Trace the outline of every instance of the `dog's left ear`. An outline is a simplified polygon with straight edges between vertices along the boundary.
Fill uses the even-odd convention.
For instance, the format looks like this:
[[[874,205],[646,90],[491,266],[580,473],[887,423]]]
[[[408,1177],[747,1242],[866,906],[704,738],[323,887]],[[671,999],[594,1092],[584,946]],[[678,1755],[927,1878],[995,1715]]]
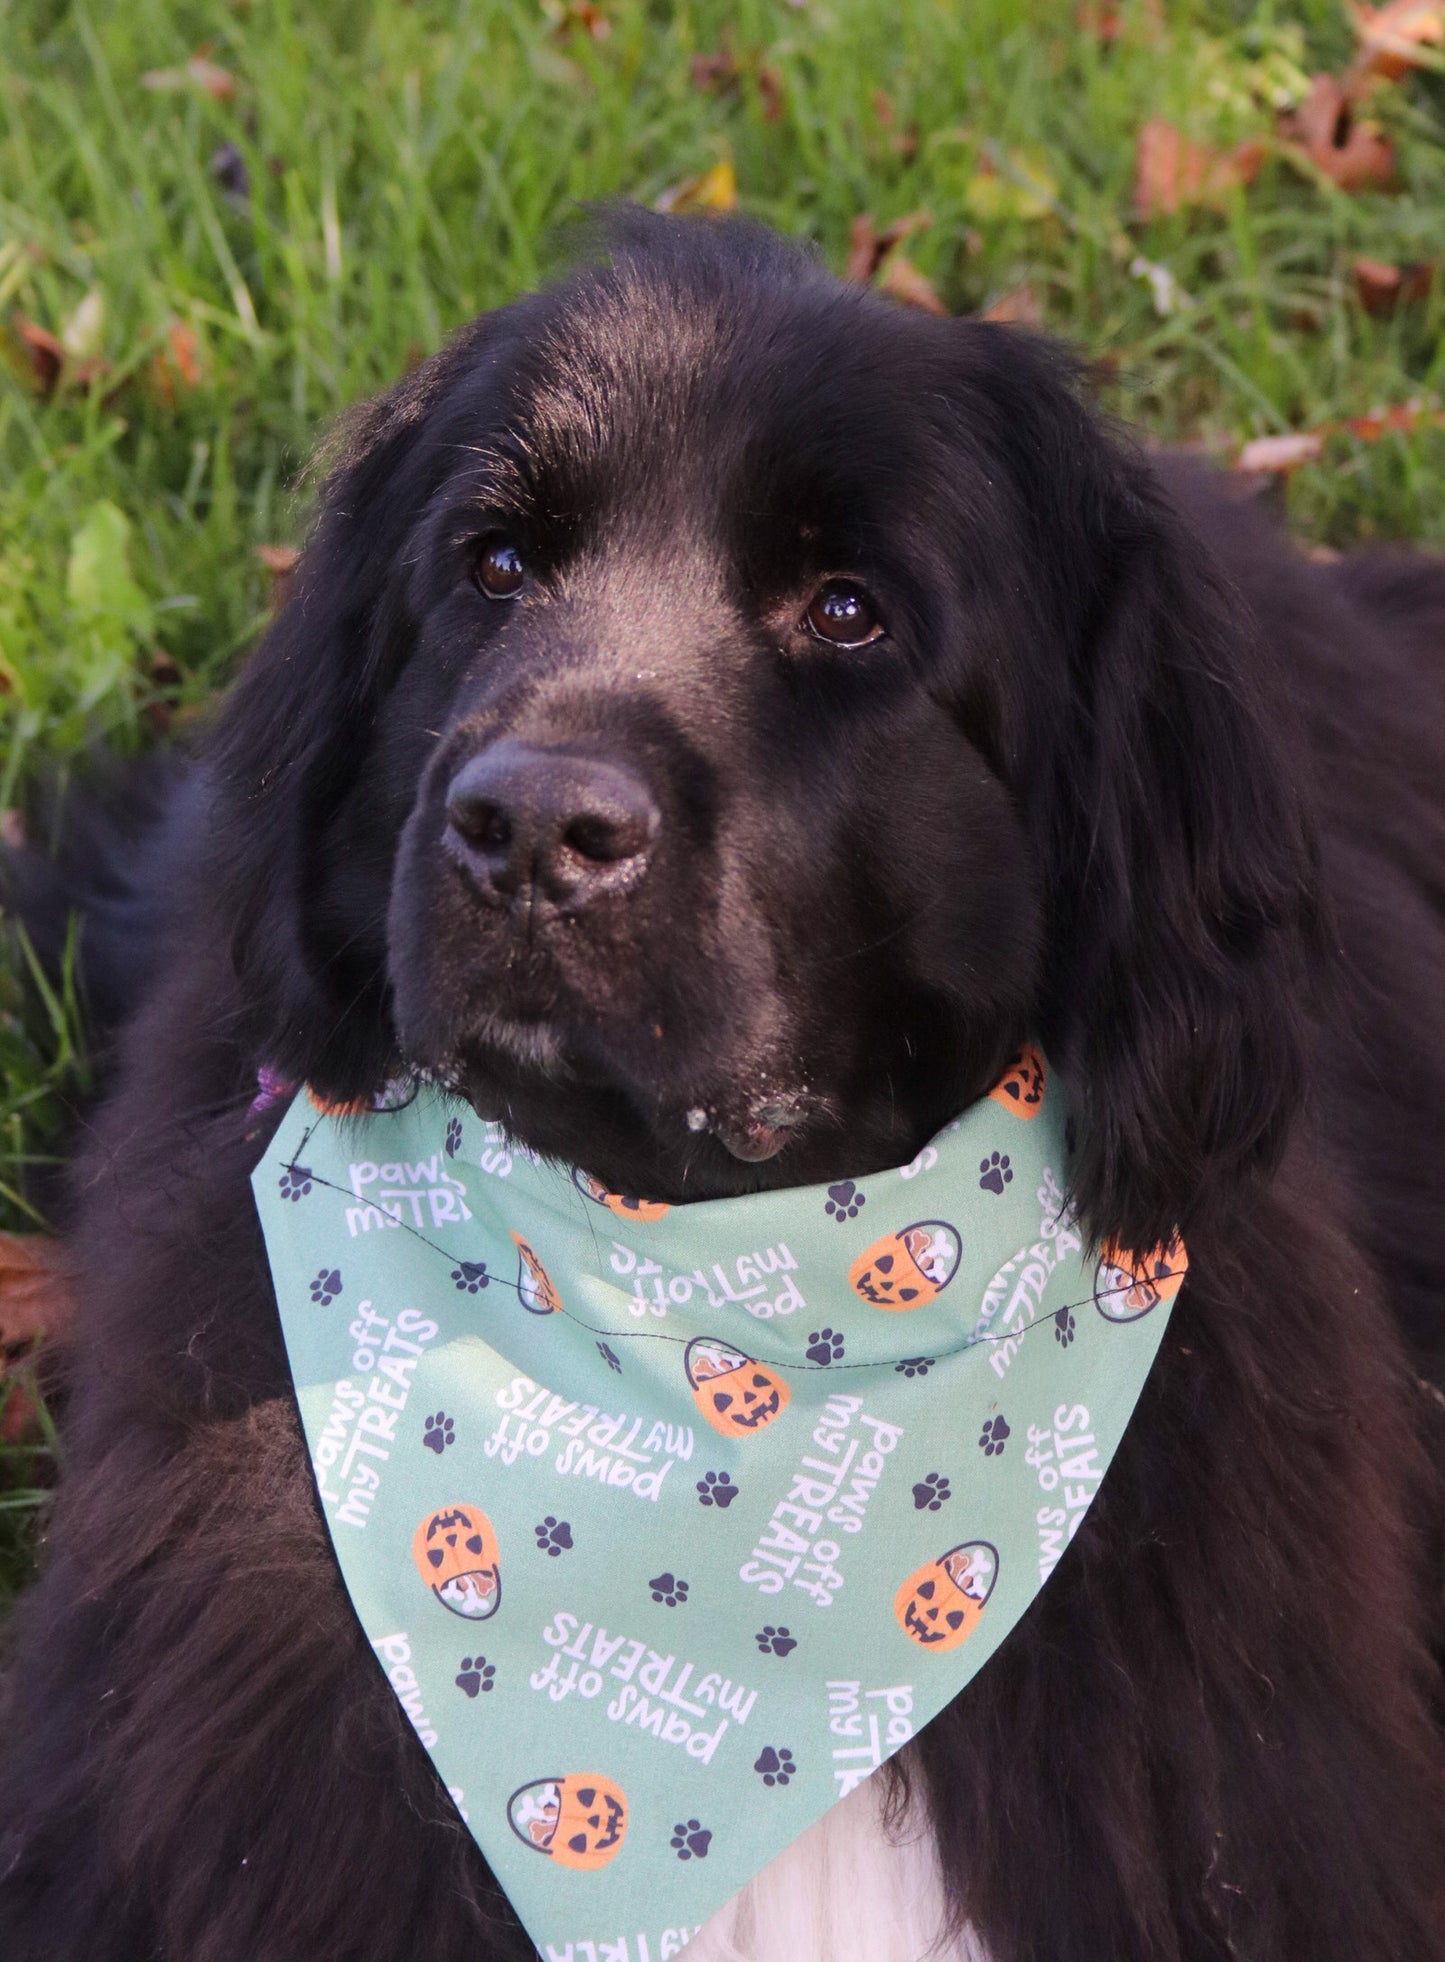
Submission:
[[[1069,684],[1047,690],[1029,778],[1046,889],[1048,963],[1039,1033],[1070,1088],[1077,1120],[1073,1191],[1089,1229],[1144,1251],[1203,1218],[1220,1216],[1248,1178],[1276,1163],[1302,1096],[1311,985],[1321,968],[1324,935],[1314,827],[1294,775],[1298,751],[1262,632],[1203,540],[1174,509],[1147,461],[1109,433],[1071,396],[1050,486],[1036,485],[1036,565],[1052,551],[1069,559],[1052,581],[1057,631],[1069,651]]]

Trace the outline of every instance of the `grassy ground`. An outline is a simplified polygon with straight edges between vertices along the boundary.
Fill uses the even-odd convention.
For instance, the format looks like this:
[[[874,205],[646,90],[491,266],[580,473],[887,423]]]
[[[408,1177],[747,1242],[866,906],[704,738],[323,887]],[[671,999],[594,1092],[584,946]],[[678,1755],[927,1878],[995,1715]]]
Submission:
[[[815,244],[841,270],[857,215],[931,214],[905,251],[957,312],[1027,290],[1044,323],[1104,360],[1109,400],[1155,436],[1233,452],[1243,438],[1318,426],[1445,393],[1445,280],[1385,320],[1364,311],[1352,275],[1357,254],[1402,265],[1445,258],[1445,60],[1384,86],[1368,106],[1395,147],[1394,186],[1347,193],[1276,146],[1252,184],[1146,222],[1134,213],[1135,140],[1145,119],[1162,116],[1214,150],[1272,131],[1317,70],[1345,71],[1356,40],[1343,0],[1120,0],[1116,32],[1097,31],[1110,7],[1065,0],[740,0],[569,0],[312,0],[126,0],[121,7],[13,0],[0,7],[0,457],[0,809],[99,736],[132,747],[193,724],[263,627],[269,575],[256,550],[298,539],[305,523],[305,458],[338,410],[393,377],[465,318],[535,282],[556,259],[577,200],[619,194],[649,201],[719,161],[733,165],[741,207]],[[1374,443],[1340,433],[1287,484],[1291,520],[1306,537],[1337,547],[1369,534],[1445,540],[1445,431],[1424,424]],[[67,1001],[37,994],[12,948],[0,979],[0,1226],[34,1227],[36,1161],[51,1147],[78,1055]],[[19,1572],[48,1440],[0,1448],[0,1598]]]

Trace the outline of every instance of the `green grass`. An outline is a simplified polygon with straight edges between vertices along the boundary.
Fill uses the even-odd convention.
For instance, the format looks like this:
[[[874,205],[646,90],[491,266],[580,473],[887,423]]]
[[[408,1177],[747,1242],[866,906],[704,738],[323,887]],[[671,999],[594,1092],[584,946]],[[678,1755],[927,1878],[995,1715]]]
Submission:
[[[1403,263],[1445,256],[1445,64],[1382,90],[1375,105],[1398,150],[1396,188],[1346,196],[1278,155],[1221,206],[1139,224],[1132,216],[1135,135],[1157,114],[1216,145],[1263,131],[1315,68],[1344,69],[1354,42],[1343,0],[1166,0],[1161,32],[1140,0],[1124,0],[1122,35],[1106,44],[1076,25],[1074,0],[808,0],[797,8],[777,0],[604,0],[608,38],[559,25],[563,0],[392,0],[126,1],[121,5],[5,0],[0,6],[0,325],[12,362],[0,371],[0,808],[98,738],[136,747],[199,716],[264,626],[267,580],[254,548],[301,536],[308,454],[341,408],[391,379],[467,317],[528,287],[556,263],[578,200],[622,194],[647,201],[723,157],[735,164],[742,208],[814,243],[841,270],[855,215],[932,214],[906,251],[960,313],[1027,284],[1050,327],[1106,362],[1108,402],[1156,436],[1229,452],[1242,440],[1445,393],[1445,283],[1389,321],[1368,318],[1353,294],[1356,254]],[[1424,428],[1371,445],[1341,435],[1287,487],[1291,521],[1304,536],[1339,547],[1369,535],[1445,540],[1445,432]],[[13,948],[0,977],[0,1225],[34,1226],[36,1162],[51,1148],[78,1054],[69,1004],[37,993]],[[107,365],[98,385],[37,395],[12,328],[19,312]],[[147,71],[176,69],[202,48],[237,81],[233,99],[145,86]],[[47,1458],[0,1447],[0,1519],[25,1511]],[[728,39],[740,77],[716,93],[698,87],[690,62]],[[193,335],[200,378],[158,372],[174,322]],[[1165,268],[1191,303],[1161,317],[1138,257]],[[251,188],[242,198],[212,168],[223,144],[240,152]],[[0,1539],[0,1591],[23,1555]]]

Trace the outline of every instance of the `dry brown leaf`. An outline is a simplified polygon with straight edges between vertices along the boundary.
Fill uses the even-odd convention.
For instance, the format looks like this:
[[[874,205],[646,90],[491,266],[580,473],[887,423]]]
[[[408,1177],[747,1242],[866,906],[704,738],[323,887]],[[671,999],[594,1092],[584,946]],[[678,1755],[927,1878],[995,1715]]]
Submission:
[[[781,72],[774,64],[760,63],[755,70],[754,81],[765,120],[775,123],[782,119],[785,106],[784,86]]]
[[[979,317],[989,322],[1037,327],[1042,325],[1042,310],[1031,286],[1025,283],[1003,293],[986,308]]]
[[[1445,427],[1445,412],[1418,402],[1413,402],[1371,412],[1361,417],[1345,419],[1332,427],[1367,442],[1377,441],[1385,435],[1395,433],[1409,434],[1422,427]]]
[[[1376,8],[1358,4],[1353,10],[1360,46],[1350,77],[1355,87],[1368,76],[1396,79],[1420,63],[1421,48],[1445,49],[1445,0],[1388,0],[1386,5]]]
[[[1309,431],[1253,439],[1243,445],[1236,462],[1236,468],[1247,474],[1273,474],[1286,473],[1321,456],[1324,445],[1324,432]]]
[[[553,31],[555,40],[566,40],[574,30],[584,31],[594,42],[600,43],[608,40],[612,31],[612,22],[595,0],[568,0]]]
[[[1140,128],[1136,153],[1135,212],[1143,221],[1174,212],[1185,206],[1221,202],[1231,188],[1250,184],[1257,175],[1269,148],[1261,138],[1242,141],[1223,153],[1186,137],[1177,127],[1160,118],[1152,118]]]
[[[27,355],[33,382],[38,393],[48,400],[57,387],[65,365],[65,350],[59,338],[17,311],[12,317],[12,326]]]
[[[936,289],[903,252],[894,250],[886,259],[877,283],[880,290],[902,303],[939,316],[947,316],[948,310]]]
[[[1075,16],[1077,26],[1085,33],[1105,42],[1111,42],[1121,37],[1126,25],[1123,10],[1116,0],[1079,0]],[[1163,27],[1162,0],[1144,0],[1139,12],[1144,38],[1153,39]]]
[[[0,1355],[11,1360],[30,1344],[45,1335],[54,1335],[65,1328],[71,1316],[71,1300],[58,1243],[45,1235],[0,1233]]]
[[[268,603],[272,612],[279,612],[289,599],[294,581],[294,573],[300,557],[298,549],[288,544],[265,544],[255,547],[255,556],[271,575]]]
[[[932,221],[929,211],[919,210],[894,220],[881,232],[877,232],[871,212],[860,214],[850,226],[850,247],[844,277],[856,283],[870,284],[887,258],[905,238],[927,227]]]
[[[151,367],[152,381],[157,393],[167,407],[173,407],[180,391],[194,389],[200,384],[202,377],[199,341],[193,329],[185,322],[173,321],[167,331],[165,344],[153,357]]]
[[[1305,463],[1317,460],[1323,453],[1327,438],[1344,433],[1362,441],[1374,442],[1391,433],[1411,433],[1422,427],[1445,427],[1445,409],[1416,400],[1356,417],[1327,422],[1310,431],[1258,438],[1244,444],[1236,460],[1235,469],[1250,475],[1285,474]]]
[[[666,190],[655,201],[655,210],[676,214],[734,211],[737,205],[737,190],[735,170],[730,160],[724,159],[713,165],[709,169]]]
[[[917,151],[919,139],[917,125],[898,126],[895,108],[887,92],[880,88],[873,92],[872,104],[877,121],[894,153],[906,160],[912,158]]]
[[[151,70],[141,77],[143,88],[158,92],[174,92],[196,88],[217,101],[231,101],[237,93],[236,77],[199,53],[180,68]]]
[[[1399,267],[1360,256],[1354,261],[1353,274],[1356,290],[1365,311],[1373,316],[1384,318],[1392,315],[1398,302],[1403,284],[1403,275]]]
[[[89,389],[109,372],[109,364],[98,356],[76,359],[64,340],[17,311],[11,318],[12,329],[22,348],[36,392],[47,401],[62,386]]]
[[[1394,170],[1393,148],[1374,120],[1355,117],[1346,87],[1334,76],[1320,73],[1313,78],[1310,92],[1297,111],[1281,120],[1281,133],[1313,165],[1341,189],[1349,191],[1389,182]]]

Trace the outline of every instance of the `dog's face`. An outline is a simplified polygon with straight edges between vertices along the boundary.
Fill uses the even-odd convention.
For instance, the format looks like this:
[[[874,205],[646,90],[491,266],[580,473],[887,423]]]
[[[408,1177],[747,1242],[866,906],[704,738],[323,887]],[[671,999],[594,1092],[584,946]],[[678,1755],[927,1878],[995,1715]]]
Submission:
[[[1170,598],[1199,611],[1184,633],[1217,636],[1210,592],[1175,567],[1177,543],[1044,351],[908,312],[838,285],[754,233],[660,224],[623,238],[613,265],[480,324],[373,415],[336,480],[289,613],[244,689],[221,765],[251,802],[230,835],[254,879],[242,962],[288,996],[270,1043],[329,1090],[352,1091],[399,1050],[540,1150],[582,1162],[615,1189],[670,1200],[857,1173],[900,1161],[989,1083],[1028,1028],[1068,1052],[1076,1019],[1066,997],[1154,984],[1125,979],[1152,892],[1089,889],[1144,875],[1141,852],[1218,854],[1200,828],[1197,757],[1144,753],[1221,740],[1158,644]],[[1234,896],[1195,890],[1160,911],[1166,943],[1190,909],[1234,907]],[[1121,597],[1121,566],[1148,546],[1168,563]],[[1159,808],[1132,805],[1157,780]]]

